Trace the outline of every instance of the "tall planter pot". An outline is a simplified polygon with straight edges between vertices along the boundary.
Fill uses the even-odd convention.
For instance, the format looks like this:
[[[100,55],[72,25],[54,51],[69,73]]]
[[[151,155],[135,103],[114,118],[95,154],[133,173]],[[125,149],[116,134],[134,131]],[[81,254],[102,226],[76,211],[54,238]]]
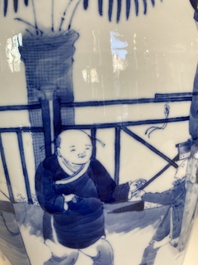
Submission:
[[[197,265],[197,259],[193,257],[194,263],[187,263],[185,257],[192,229],[197,218],[198,186],[197,174],[198,170],[198,78],[197,63],[198,53],[197,24],[198,19],[197,0],[145,0],[107,1],[71,0],[65,1],[16,1],[2,1],[0,19],[0,66],[0,264],[5,265],[184,265]]]
[[[40,102],[43,107],[43,116],[39,110],[29,110],[30,123],[32,127],[37,126],[41,126],[46,127],[45,132],[49,131],[46,136],[47,140],[44,142],[42,136],[38,138],[38,134],[33,134],[33,140],[35,159],[35,165],[37,166],[44,157],[51,154],[51,146],[55,136],[60,128],[56,126],[56,132],[50,134],[50,121],[53,117],[48,117],[50,114],[58,119],[59,113],[53,113],[53,104],[50,111],[49,101],[52,101],[62,103],[71,103],[74,101],[73,80],[73,56],[75,52],[74,42],[78,39],[79,35],[76,31],[71,30],[65,32],[50,34],[35,35],[33,36],[29,34],[23,35],[23,41],[22,46],[19,47],[21,58],[25,65],[25,71],[27,87],[28,103],[36,103]],[[66,108],[64,114],[64,119],[66,120],[66,124],[74,124],[74,108]],[[51,127],[51,131],[55,130]],[[41,148],[45,145],[46,148]]]

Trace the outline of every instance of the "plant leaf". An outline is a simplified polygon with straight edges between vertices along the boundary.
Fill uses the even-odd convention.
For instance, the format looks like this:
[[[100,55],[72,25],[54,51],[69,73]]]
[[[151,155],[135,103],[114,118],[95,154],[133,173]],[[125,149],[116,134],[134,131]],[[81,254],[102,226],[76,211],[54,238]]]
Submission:
[[[84,9],[87,10],[88,9],[89,1],[90,0],[84,0],[83,5],[84,5]]]
[[[144,14],[147,14],[147,0],[143,0],[144,10]]]
[[[24,3],[27,7],[29,3],[29,1],[28,0],[24,0]]]
[[[130,14],[131,4],[131,0],[126,0],[126,19],[128,20]]]
[[[18,9],[18,0],[13,0],[13,4],[15,13],[17,13]]]
[[[137,17],[139,13],[139,0],[134,0],[135,5],[135,9],[136,15]]]
[[[198,0],[190,0],[190,2],[196,12],[198,12]]]
[[[98,10],[100,15],[102,16],[103,14],[103,0],[98,0]]]
[[[122,5],[122,0],[117,0],[117,22],[119,22],[120,18],[121,11]]]
[[[111,21],[112,17],[113,8],[113,4],[114,0],[109,0],[109,4],[108,13],[109,21]]]
[[[155,0],[151,0],[152,5],[155,6]]]
[[[8,0],[4,0],[4,16],[8,15],[7,14],[8,6]]]

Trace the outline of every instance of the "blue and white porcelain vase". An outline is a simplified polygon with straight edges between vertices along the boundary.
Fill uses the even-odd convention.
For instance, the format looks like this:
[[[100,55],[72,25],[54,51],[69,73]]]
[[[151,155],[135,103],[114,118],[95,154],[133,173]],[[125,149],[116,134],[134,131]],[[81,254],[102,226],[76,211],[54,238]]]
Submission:
[[[198,20],[198,0],[125,0],[57,0],[1,0],[0,5],[0,60],[1,64],[0,73],[0,158],[0,262],[4,265],[138,265],[182,265],[194,220],[197,214],[198,180],[197,176],[198,162],[198,75],[197,66],[198,42],[196,25]]]

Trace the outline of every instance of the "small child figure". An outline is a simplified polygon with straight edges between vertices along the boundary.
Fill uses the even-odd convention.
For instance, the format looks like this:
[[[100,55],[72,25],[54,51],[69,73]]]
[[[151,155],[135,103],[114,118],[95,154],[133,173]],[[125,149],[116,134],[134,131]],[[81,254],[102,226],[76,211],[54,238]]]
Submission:
[[[92,143],[89,135],[83,131],[77,130],[67,130],[60,134],[56,142],[56,154],[46,158],[39,166],[36,173],[35,184],[38,200],[44,211],[43,225],[45,242],[51,250],[52,256],[49,260],[45,262],[45,265],[71,265],[76,263],[80,251],[92,259],[94,265],[113,265],[113,251],[111,246],[105,238],[105,225],[103,209],[103,203],[109,203],[127,201],[130,197],[134,187],[128,183],[117,185],[103,166],[98,160],[92,158]]]

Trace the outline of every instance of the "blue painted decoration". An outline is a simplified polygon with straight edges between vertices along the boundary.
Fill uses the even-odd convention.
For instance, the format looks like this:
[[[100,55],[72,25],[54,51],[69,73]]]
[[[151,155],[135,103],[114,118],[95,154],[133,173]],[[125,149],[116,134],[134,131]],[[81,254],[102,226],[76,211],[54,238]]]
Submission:
[[[166,128],[167,124],[166,122],[161,126],[152,126],[148,128],[145,132],[146,135],[148,135],[149,139],[151,135],[154,131],[159,130],[164,130]],[[164,109],[165,119],[168,119],[170,110],[170,106],[167,104],[165,104]]]
[[[147,14],[147,0],[143,0],[144,11],[142,12],[145,14]]]
[[[131,0],[126,0],[126,19],[128,20],[130,15],[131,5]]]
[[[116,19],[118,23],[120,21],[120,17],[122,9],[122,0],[117,0],[117,19]]]
[[[8,15],[7,14],[8,4],[8,0],[4,0],[4,16]]]
[[[139,14],[139,0],[134,0],[135,6],[135,11],[137,17]]]
[[[99,13],[102,17],[103,13],[103,0],[98,0],[98,7]]]
[[[24,63],[28,96],[28,105],[8,106],[0,106],[0,112],[28,110],[31,127],[0,128],[0,153],[9,196],[0,190],[10,202],[5,203],[0,202],[0,231],[5,234],[5,240],[10,247],[14,247],[17,254],[16,265],[31,265],[19,228],[13,220],[17,219],[21,227],[28,227],[31,235],[42,238],[42,244],[49,249],[50,256],[42,265],[61,264],[76,264],[80,250],[84,255],[83,248],[95,247],[96,255],[88,256],[95,264],[108,265],[113,265],[113,249],[109,242],[105,239],[106,233],[126,233],[138,228],[142,229],[151,225],[155,231],[151,241],[144,251],[141,264],[154,264],[157,253],[167,238],[170,245],[177,248],[177,240],[181,233],[182,219],[185,205],[187,176],[173,182],[173,187],[163,192],[145,192],[145,188],[158,179],[166,171],[171,167],[176,171],[180,168],[178,161],[182,159],[180,151],[173,159],[157,148],[135,132],[132,127],[145,125],[150,126],[146,131],[149,137],[155,130],[164,130],[167,124],[188,121],[190,120],[190,132],[193,138],[197,140],[197,109],[195,105],[197,94],[196,87],[197,77],[196,73],[194,92],[183,93],[155,94],[153,98],[145,98],[98,101],[88,101],[76,102],[74,98],[72,76],[74,60],[75,43],[81,35],[72,28],[72,22],[80,5],[85,10],[89,11],[89,0],[77,1],[70,18],[67,29],[63,31],[63,24],[72,0],[68,1],[61,17],[58,32],[55,32],[54,21],[55,0],[52,0],[51,19],[51,26],[47,33],[40,29],[35,8],[35,1],[31,0],[34,19],[33,24],[20,18],[15,19],[28,27],[23,37],[23,45],[19,47],[21,59]],[[117,122],[86,124],[75,123],[75,109],[105,106],[147,104],[164,103],[164,117],[158,119],[130,120],[122,122]],[[157,157],[164,161],[165,165],[148,180],[143,178],[120,184],[122,140],[123,135],[137,143]],[[24,182],[25,198],[20,194],[20,203],[16,199],[12,185],[12,181],[8,168],[8,162],[4,151],[3,134],[15,134],[18,146],[20,162]],[[133,6],[135,13],[138,17],[141,3],[143,6],[143,15],[148,13],[148,0],[125,0],[126,10],[123,10],[122,0],[108,0],[108,11],[105,13],[103,0],[97,0],[97,4],[99,16],[107,15],[110,22],[115,14],[117,24],[121,19],[122,10],[128,21]],[[99,132],[109,129],[113,131],[114,142],[113,155],[114,173],[113,177],[97,158],[97,143],[101,144],[104,149],[106,145],[97,137]],[[36,168],[35,181],[35,194],[32,194],[24,147],[23,136],[26,132],[32,134]],[[192,100],[190,116],[169,117],[169,102],[184,102]],[[70,248],[69,255],[55,255],[56,247],[61,244],[65,248]],[[156,203],[161,205],[149,211],[145,206],[149,203]],[[14,13],[19,11],[19,0],[13,0]],[[8,1],[4,0],[3,15],[7,15]],[[188,142],[182,153],[188,153],[192,143]],[[11,219],[13,223],[12,230],[6,224]],[[30,1],[24,0],[23,4],[28,8]],[[155,0],[150,0],[151,6],[155,7]],[[9,256],[8,249],[2,250]],[[190,2],[195,8],[195,1]],[[120,54],[124,55],[123,50],[119,50]]]
[[[145,264],[149,263],[149,265],[154,265],[155,259],[158,251],[165,243],[166,245],[169,241],[172,246],[176,248],[178,244],[178,239],[181,232],[183,215],[185,203],[186,193],[186,183],[185,178],[181,180],[176,180],[173,184],[172,190],[168,190],[162,193],[145,193],[142,197],[144,201],[155,203],[159,203],[162,205],[168,205],[167,213],[164,216],[160,224],[150,242],[144,252],[141,264]],[[170,221],[172,217],[172,224]]]
[[[113,0],[109,0],[108,11],[108,16],[110,22],[112,19],[113,7],[114,1]]]
[[[196,12],[198,12],[198,0],[190,0],[190,2]]]
[[[139,6],[143,4],[143,14],[147,15],[148,7],[148,2],[152,2],[151,3],[154,8],[155,4],[155,0],[126,0],[126,7],[125,5],[126,11],[125,10],[126,15],[126,19],[128,20],[131,10],[131,6],[134,5],[136,17],[137,16],[139,15]],[[116,20],[118,24],[120,20],[121,11],[123,6],[124,1],[120,0],[108,0],[108,15],[109,21],[112,21],[112,16],[114,8],[116,9]],[[98,12],[100,16],[103,16],[105,12],[104,13],[103,6],[103,0],[98,0]],[[82,3],[83,3],[83,7],[85,11],[89,9],[89,0],[79,0],[76,7]],[[19,1],[17,0],[13,0],[13,7],[15,12],[17,13],[18,11]],[[4,0],[4,16],[8,15],[7,14],[8,8],[8,0]],[[192,5],[196,10],[196,0],[191,0]],[[29,6],[29,2],[28,0],[24,0],[24,6]],[[33,9],[36,1],[32,0],[31,2]],[[70,1],[72,0],[68,1],[67,5],[70,5],[72,1]],[[52,0],[52,6],[53,8],[53,3],[54,1]],[[162,3],[162,0],[158,0],[161,1]],[[21,20],[21,21],[25,22],[22,20]]]
[[[83,0],[83,5],[85,10],[89,9],[88,8],[89,0]]]

